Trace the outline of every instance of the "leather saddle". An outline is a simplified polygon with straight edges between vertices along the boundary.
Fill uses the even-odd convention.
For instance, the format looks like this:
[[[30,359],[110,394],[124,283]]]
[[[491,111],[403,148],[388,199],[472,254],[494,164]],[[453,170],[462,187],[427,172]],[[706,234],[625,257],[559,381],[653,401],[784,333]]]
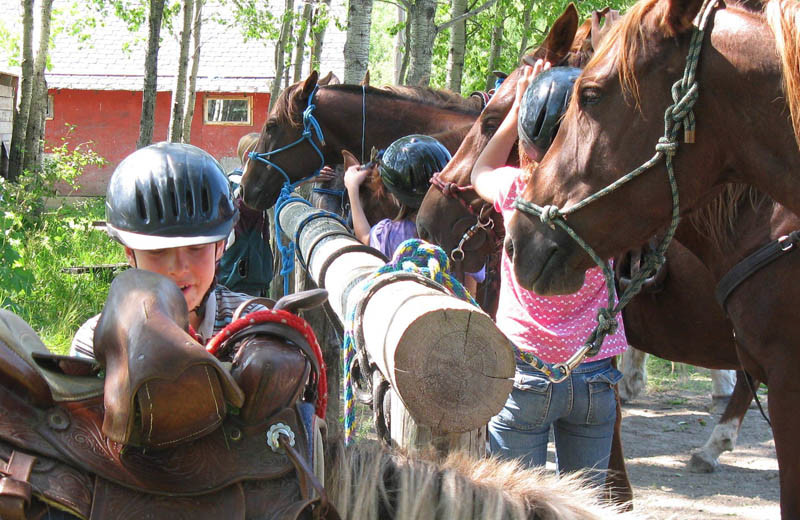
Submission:
[[[35,333],[21,318],[0,308],[0,519],[11,520],[40,517],[48,508],[56,508],[82,519],[218,519],[263,519],[338,518],[313,470],[322,464],[312,446],[319,445],[325,422],[315,416],[310,383],[320,368],[305,338],[290,327],[245,327],[221,345],[233,355],[230,363],[220,362],[188,334],[188,312],[182,293],[168,278],[134,268],[117,276],[111,287],[94,339],[97,361],[51,354]],[[325,299],[318,289],[310,294],[292,295],[288,303],[278,302],[286,310],[295,310]]]

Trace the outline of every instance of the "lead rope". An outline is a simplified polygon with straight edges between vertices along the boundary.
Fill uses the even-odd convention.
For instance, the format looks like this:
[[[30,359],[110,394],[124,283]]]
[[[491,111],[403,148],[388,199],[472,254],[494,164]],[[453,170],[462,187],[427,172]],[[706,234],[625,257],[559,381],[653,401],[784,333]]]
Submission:
[[[415,273],[433,281],[440,291],[443,287],[453,295],[478,307],[477,303],[459,281],[449,273],[449,263],[447,255],[441,248],[418,239],[409,239],[400,244],[394,254],[391,262],[381,267],[360,282],[353,290],[359,290],[364,296],[348,313],[345,320],[345,334],[342,346],[343,353],[344,389],[344,399],[345,403],[344,420],[345,446],[350,445],[355,435],[355,406],[353,369],[355,360],[359,350],[364,348],[358,319],[368,300],[381,285],[391,281],[401,273]],[[365,375],[368,367],[359,367]],[[381,406],[378,402],[372,406]]]
[[[608,291],[608,305],[598,310],[597,325],[581,348],[568,361],[552,366],[559,373],[547,376],[554,382],[564,381],[586,357],[592,357],[598,353],[606,336],[614,333],[619,325],[615,317],[640,290],[642,285],[664,262],[664,255],[679,223],[679,195],[673,167],[673,158],[679,145],[676,136],[682,125],[685,133],[684,139],[686,143],[694,143],[695,120],[692,108],[697,101],[699,88],[696,81],[696,70],[708,20],[718,0],[705,0],[700,10],[690,44],[683,77],[672,85],[671,92],[674,103],[666,109],[664,116],[665,131],[655,147],[655,155],[648,161],[611,184],[564,210],[552,205],[541,206],[517,197],[514,202],[515,209],[540,218],[541,222],[547,224],[552,228],[557,225],[578,243],[602,270]],[[616,292],[613,281],[613,273],[608,263],[602,260],[596,253],[566,222],[566,217],[598,199],[613,192],[620,187],[656,165],[663,158],[665,162],[672,199],[672,211],[670,224],[663,240],[657,250],[646,255],[643,269],[631,280],[631,284],[614,304]]]

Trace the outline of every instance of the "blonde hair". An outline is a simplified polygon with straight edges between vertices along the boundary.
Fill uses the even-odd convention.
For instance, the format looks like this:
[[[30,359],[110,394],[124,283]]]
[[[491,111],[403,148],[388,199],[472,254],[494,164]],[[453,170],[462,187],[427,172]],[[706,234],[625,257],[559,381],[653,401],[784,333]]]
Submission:
[[[237,150],[237,154],[242,164],[246,162],[248,154],[253,151],[260,137],[260,134],[256,132],[251,132],[241,137],[238,143]]]

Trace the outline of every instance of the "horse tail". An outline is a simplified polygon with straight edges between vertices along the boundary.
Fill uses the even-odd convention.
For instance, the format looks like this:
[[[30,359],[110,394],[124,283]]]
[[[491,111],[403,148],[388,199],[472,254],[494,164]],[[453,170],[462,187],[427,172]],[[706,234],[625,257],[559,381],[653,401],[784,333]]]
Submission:
[[[766,19],[775,36],[777,48],[782,63],[783,75],[783,87],[789,108],[796,141],[800,149],[800,4],[795,0],[770,0],[765,7]]]

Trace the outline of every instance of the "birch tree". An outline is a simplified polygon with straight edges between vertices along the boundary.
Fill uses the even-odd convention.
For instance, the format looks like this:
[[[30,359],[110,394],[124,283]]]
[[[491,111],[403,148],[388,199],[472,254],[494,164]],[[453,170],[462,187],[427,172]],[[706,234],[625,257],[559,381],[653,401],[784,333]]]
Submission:
[[[402,30],[398,32],[395,38],[395,84],[404,84],[408,67],[410,54],[407,45],[410,40],[410,25],[408,22],[408,15],[407,8],[402,5],[398,4],[397,9],[397,22],[399,26],[402,26]]]
[[[345,84],[357,84],[365,76],[369,62],[369,47],[370,41],[373,0],[350,0],[348,8],[346,41],[344,47],[344,57],[345,63],[343,80]]]
[[[205,0],[195,0],[193,17],[192,36],[192,50],[191,67],[185,99],[183,121],[182,142],[187,143],[191,143],[191,128],[194,114],[196,99],[196,82],[200,59],[201,49],[201,38],[202,16],[203,5]]]
[[[172,96],[172,108],[168,131],[168,142],[183,142],[183,119],[184,115],[187,83],[187,73],[189,57],[189,47],[191,39],[191,33],[193,22],[194,0],[183,0],[181,9],[182,15],[182,26],[179,39],[179,51],[178,66]]]
[[[325,33],[329,20],[329,16],[331,0],[316,0],[316,5],[313,12],[311,27],[313,43],[312,49],[310,55],[310,70],[319,70],[321,65],[321,57],[323,44]]]
[[[313,10],[311,0],[304,0],[304,5],[299,27],[295,38],[293,82],[299,82],[302,76],[302,70],[304,62],[305,43],[312,17]]]
[[[461,20],[453,24],[451,30],[447,69],[447,88],[453,91],[459,93],[461,88],[466,47],[466,20]],[[451,15],[453,19],[457,19],[467,11],[467,0],[452,0]]]
[[[40,31],[37,51],[33,69],[33,84],[31,88],[31,97],[27,122],[27,128],[25,136],[25,153],[23,161],[23,170],[35,171],[40,166],[42,154],[41,148],[44,135],[44,126],[46,114],[48,95],[44,74],[47,61],[53,0],[42,0],[40,11],[40,21],[39,25]]]
[[[533,0],[524,0],[523,6],[522,37],[520,43],[518,54],[518,58],[520,59],[524,56],[527,49],[531,30],[533,4]]]
[[[157,62],[162,18],[165,4],[165,0],[150,0],[148,18],[148,40],[145,60],[145,64],[139,136],[137,142],[137,149],[151,144],[153,135],[155,103],[157,91]]]
[[[503,43],[503,29],[505,21],[506,7],[506,3],[502,0],[496,4],[496,14],[495,14],[490,46],[490,53],[488,63],[488,72],[486,80],[486,90],[488,91],[494,88],[496,79],[493,72],[497,67]]]
[[[281,81],[286,67],[285,60],[285,53],[288,40],[289,42],[292,25],[294,4],[294,0],[285,0],[280,34],[275,44],[274,62],[275,64],[275,76],[271,86],[270,95],[270,110],[271,110],[281,90]]]
[[[25,149],[25,141],[33,81],[34,58],[32,45],[34,25],[33,0],[20,0],[23,11],[22,23],[23,27],[21,71],[21,79],[19,95],[19,106],[15,108],[7,178],[12,181],[16,180],[22,172]]]
[[[416,0],[409,12],[409,23],[411,23],[410,58],[410,66],[406,83],[410,85],[428,85],[430,80],[433,46],[437,31],[435,23],[436,5],[436,0]]]

